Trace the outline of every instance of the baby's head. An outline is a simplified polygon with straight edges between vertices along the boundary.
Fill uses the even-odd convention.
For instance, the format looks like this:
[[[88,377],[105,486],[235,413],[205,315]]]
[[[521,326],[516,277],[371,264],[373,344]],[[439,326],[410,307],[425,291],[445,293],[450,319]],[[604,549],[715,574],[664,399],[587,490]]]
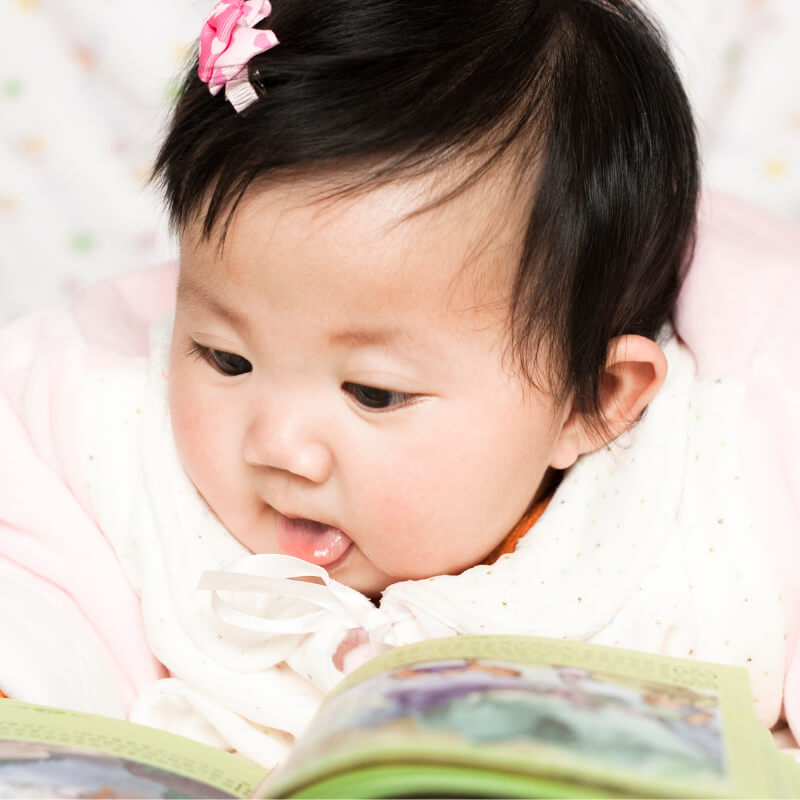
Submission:
[[[673,310],[693,236],[698,178],[693,122],[679,79],[655,31],[637,9],[622,0],[423,0],[280,0],[261,27],[273,29],[281,44],[249,61],[249,79],[260,97],[240,113],[196,77],[196,63],[188,75],[156,167],[181,244],[181,264],[170,373],[170,399],[175,437],[186,471],[205,500],[233,535],[255,552],[286,552],[326,566],[334,578],[373,596],[395,581],[460,571],[485,559],[562,469],[617,436],[636,420],[663,382],[667,364],[654,338]]]

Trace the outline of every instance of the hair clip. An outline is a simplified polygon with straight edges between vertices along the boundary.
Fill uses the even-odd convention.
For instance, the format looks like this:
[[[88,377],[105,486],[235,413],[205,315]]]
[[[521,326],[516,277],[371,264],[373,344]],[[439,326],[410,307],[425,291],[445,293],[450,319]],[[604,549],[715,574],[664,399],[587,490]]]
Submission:
[[[273,47],[279,43],[273,31],[257,29],[252,26],[271,14],[271,4],[266,0],[221,0],[204,23],[200,36],[198,76],[202,81],[207,83],[211,94],[216,95],[224,85],[226,99],[232,104],[237,112],[241,112],[259,97],[249,80],[247,64],[252,57]]]

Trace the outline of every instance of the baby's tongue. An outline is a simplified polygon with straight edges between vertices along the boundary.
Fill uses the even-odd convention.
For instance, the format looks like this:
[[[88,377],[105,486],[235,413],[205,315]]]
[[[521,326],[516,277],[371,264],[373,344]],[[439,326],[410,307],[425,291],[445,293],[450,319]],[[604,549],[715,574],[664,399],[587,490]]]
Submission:
[[[337,528],[307,519],[287,518],[276,511],[276,543],[283,553],[300,558],[315,565],[325,566],[333,563],[343,556],[352,543],[350,538]]]

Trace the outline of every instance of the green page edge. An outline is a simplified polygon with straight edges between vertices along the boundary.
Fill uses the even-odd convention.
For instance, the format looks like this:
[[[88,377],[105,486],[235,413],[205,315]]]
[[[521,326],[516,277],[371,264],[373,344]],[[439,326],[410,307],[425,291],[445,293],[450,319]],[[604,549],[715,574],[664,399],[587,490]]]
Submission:
[[[200,781],[239,797],[249,797],[267,774],[267,770],[243,758],[191,739],[146,726],[118,719],[70,710],[38,705],[4,698],[0,700],[0,738],[46,744],[73,746],[88,751],[126,758]],[[81,744],[81,739],[87,735],[96,740]],[[144,758],[136,752],[141,748],[149,754]],[[179,758],[183,764],[176,769],[175,763]]]
[[[293,794],[292,798],[367,798],[435,796],[440,795],[459,797],[560,798],[611,798],[619,795],[591,786],[585,786],[529,777],[494,773],[452,765],[404,765],[393,764],[359,768],[318,781]]]

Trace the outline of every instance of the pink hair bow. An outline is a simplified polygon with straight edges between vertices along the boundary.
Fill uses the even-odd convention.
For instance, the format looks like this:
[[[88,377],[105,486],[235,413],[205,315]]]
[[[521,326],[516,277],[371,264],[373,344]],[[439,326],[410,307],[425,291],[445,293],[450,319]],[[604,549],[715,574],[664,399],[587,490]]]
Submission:
[[[279,41],[273,32],[252,27],[271,13],[271,4],[266,0],[221,0],[205,22],[200,35],[198,77],[208,84],[210,93],[215,96],[225,85],[225,95],[237,112],[241,112],[259,98],[248,77],[247,64],[252,57],[275,46]]]

